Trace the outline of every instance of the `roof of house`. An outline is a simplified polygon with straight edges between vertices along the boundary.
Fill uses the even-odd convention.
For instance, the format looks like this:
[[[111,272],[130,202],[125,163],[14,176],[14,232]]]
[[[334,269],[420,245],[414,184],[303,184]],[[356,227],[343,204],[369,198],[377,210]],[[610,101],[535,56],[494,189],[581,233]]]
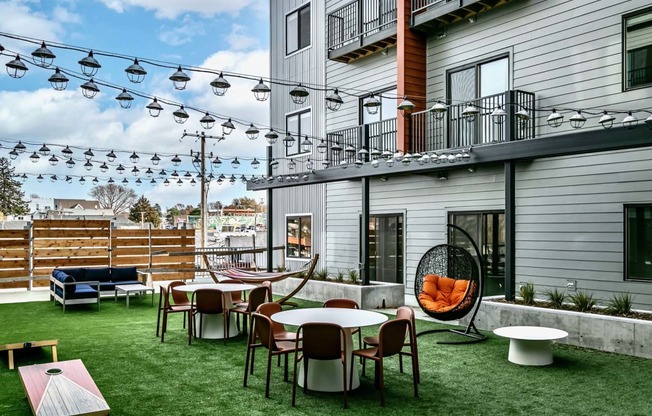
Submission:
[[[101,208],[97,200],[70,199],[54,199],[54,204],[57,209],[96,209]]]

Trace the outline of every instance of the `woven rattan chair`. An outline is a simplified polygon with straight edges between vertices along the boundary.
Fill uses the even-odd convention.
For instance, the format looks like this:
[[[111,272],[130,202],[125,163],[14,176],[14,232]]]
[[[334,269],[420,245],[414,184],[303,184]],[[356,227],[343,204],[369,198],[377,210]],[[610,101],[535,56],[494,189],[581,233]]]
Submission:
[[[164,342],[164,337],[167,330],[167,326],[168,314],[175,313],[184,313],[184,329],[185,327],[186,318],[190,319],[192,309],[189,301],[187,295],[180,292],[185,297],[178,299],[182,304],[177,304],[170,301],[171,294],[174,293],[174,288],[186,284],[182,281],[174,281],[165,286],[160,286],[160,293],[158,309],[157,325],[156,336],[159,337],[159,327],[160,329],[161,342]]]
[[[303,359],[303,389],[306,394],[308,390],[308,381],[307,377],[309,369],[309,364],[310,360],[333,360],[337,359],[341,360],[343,368],[342,369],[343,378],[342,382],[344,393],[344,408],[348,407],[347,391],[350,383],[347,386],[347,362],[346,355],[342,350],[342,346],[346,337],[343,328],[337,324],[327,323],[306,323],[299,327],[297,334],[298,339],[294,342],[298,349],[295,353],[294,368],[294,378],[292,390],[292,406],[295,406],[296,400],[297,371],[298,363]],[[298,348],[300,341],[302,346],[300,354]]]
[[[290,353],[295,351],[297,347],[295,342],[283,341],[274,341],[273,323],[270,318],[264,315],[255,312],[251,314],[251,320],[244,371],[244,377],[243,386],[247,388],[248,375],[250,372],[253,376],[254,362],[254,352],[256,348],[263,347],[268,350],[266,377],[265,397],[269,399],[269,394],[271,367],[271,361],[273,356],[284,356],[285,360],[284,377],[284,381],[288,381],[288,357]]]
[[[474,320],[482,300],[483,283],[482,260],[478,247],[469,234],[456,225],[448,224],[447,226],[462,233],[470,242],[476,252],[476,259],[464,248],[449,244],[442,244],[429,249],[422,257],[418,264],[415,276],[414,293],[420,307],[429,316],[442,321],[457,320],[471,314],[466,330],[448,329],[439,329],[420,332],[418,336],[435,332],[453,332],[468,338],[463,341],[442,341],[438,343],[457,344],[472,343],[482,341],[487,338],[475,328]]]
[[[410,320],[406,319],[396,319],[382,323],[379,333],[379,342],[377,347],[372,347],[353,351],[351,355],[360,357],[364,360],[369,359],[375,361],[375,386],[381,390],[381,405],[384,406],[385,402],[384,379],[384,359],[391,356],[399,354],[403,350],[405,342],[405,336],[412,332]],[[417,375],[416,360],[414,359],[416,352],[411,344],[410,351],[412,358],[413,374],[414,396],[418,397]]]

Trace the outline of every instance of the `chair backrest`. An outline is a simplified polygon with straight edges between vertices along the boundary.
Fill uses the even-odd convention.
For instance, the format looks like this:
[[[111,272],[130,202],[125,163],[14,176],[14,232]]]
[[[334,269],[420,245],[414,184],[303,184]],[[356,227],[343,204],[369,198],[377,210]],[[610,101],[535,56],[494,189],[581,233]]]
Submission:
[[[159,304],[159,309],[163,308],[166,309],[170,309],[169,294],[167,287],[165,285],[162,285],[158,288],[160,289]]]
[[[173,290],[177,287],[186,285],[186,283],[182,281],[172,281],[168,286],[169,296],[170,294],[175,305],[190,305],[190,301],[188,297],[187,293],[175,290]]]
[[[381,325],[379,332],[379,342],[378,355],[385,357],[391,356],[399,353],[403,348],[405,340],[405,335],[411,330],[411,324],[409,320],[405,319],[395,319],[386,322]]]
[[[268,302],[272,302],[273,301],[272,294],[272,282],[268,280],[264,281],[263,281],[261,285],[262,286],[266,287],[268,290],[268,294],[267,292],[268,298]]]
[[[267,302],[258,306],[255,312],[266,316],[270,318],[275,314],[282,311],[282,307],[279,303],[271,302]],[[282,324],[272,321],[272,329],[274,333],[285,332],[285,328]]]
[[[343,341],[345,340],[345,335],[341,326],[331,323],[306,323],[301,326],[297,333],[297,339],[302,332],[302,348],[304,357],[310,359],[324,360],[341,359]]]
[[[197,289],[193,294],[191,303],[198,313],[205,314],[218,314],[224,312],[223,293],[220,289],[207,288],[202,289]]]
[[[336,298],[334,299],[330,299],[324,302],[323,307],[328,308],[341,308],[356,309],[360,309],[360,308],[356,301],[350,299],[340,298]]]
[[[251,290],[249,294],[248,308],[246,309],[250,312],[256,311],[258,307],[267,301],[268,288],[263,286],[259,286]]]
[[[237,303],[242,302],[244,299],[242,295],[242,292],[231,292],[232,302]],[[245,283],[240,280],[234,279],[225,279],[221,281],[220,282],[220,283],[231,284],[243,284]]]
[[[253,338],[258,338],[263,346],[273,351],[277,351],[278,349],[274,340],[272,326],[272,322],[270,318],[262,314],[255,312],[251,314],[251,320],[253,328],[253,332],[255,332],[255,337]],[[252,332],[252,337],[254,335]]]
[[[396,319],[406,319],[410,321],[411,325],[411,329],[413,333],[416,332],[415,323],[415,314],[413,309],[407,306],[402,306],[397,309],[397,312]],[[407,332],[406,335],[408,335]]]

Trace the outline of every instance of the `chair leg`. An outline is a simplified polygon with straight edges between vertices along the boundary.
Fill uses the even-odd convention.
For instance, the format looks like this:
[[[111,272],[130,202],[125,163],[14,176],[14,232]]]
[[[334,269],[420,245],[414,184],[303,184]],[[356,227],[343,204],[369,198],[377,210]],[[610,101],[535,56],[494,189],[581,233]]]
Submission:
[[[308,358],[304,358],[303,361],[303,369],[304,373],[303,388],[304,394],[306,394],[308,389],[307,388],[307,380],[308,370],[309,364],[308,366],[309,360]]]
[[[419,377],[418,364],[417,366],[418,360],[416,355],[416,351],[411,345],[412,357],[411,355],[413,370],[413,375],[414,393],[414,397],[418,399],[418,389]]]
[[[156,335],[156,337],[159,337],[159,331],[161,320],[161,316],[162,310],[159,305],[157,320]]]
[[[246,361],[245,359],[244,374],[243,387],[247,387],[247,381],[250,363],[251,354],[252,346],[251,348],[252,342],[252,340],[250,336],[247,342]],[[253,369],[253,362],[252,365],[252,371]]]
[[[284,381],[286,382],[290,381],[287,379],[289,378],[288,367],[288,359],[289,353],[285,353],[287,354],[284,354],[284,362],[285,366],[284,371]],[[279,357],[280,359],[280,354]]]
[[[163,313],[163,317],[161,329],[161,342],[164,342],[164,337],[167,327],[167,315],[168,315],[166,310],[164,310]]]
[[[384,381],[384,366],[383,362],[382,357],[381,357],[378,362],[379,383],[380,387],[381,395],[381,406],[385,407],[385,402]]]
[[[271,363],[272,355],[271,350],[268,352],[267,367],[266,382],[265,397],[269,399],[270,374],[271,376]]]
[[[399,369],[400,373],[403,373],[403,361],[402,356],[403,358],[403,353],[399,352]]]
[[[294,363],[293,381],[292,386],[292,406],[295,406],[296,398],[297,373],[298,362],[300,358],[298,356],[299,353],[298,350],[295,350]]]
[[[342,362],[343,379],[344,399],[344,409],[348,409],[348,402],[347,393],[351,384],[347,385],[347,366],[346,357],[343,357]],[[354,361],[353,358],[352,361]]]
[[[194,324],[193,326],[194,320],[195,319],[189,319],[188,326],[188,345],[191,345],[191,342],[194,335],[195,337],[196,329]],[[200,331],[201,329],[201,316],[200,318]]]
[[[222,315],[223,313],[223,341],[224,345],[226,345],[226,341],[230,332],[230,320],[228,315],[228,311],[224,310],[223,309]]]

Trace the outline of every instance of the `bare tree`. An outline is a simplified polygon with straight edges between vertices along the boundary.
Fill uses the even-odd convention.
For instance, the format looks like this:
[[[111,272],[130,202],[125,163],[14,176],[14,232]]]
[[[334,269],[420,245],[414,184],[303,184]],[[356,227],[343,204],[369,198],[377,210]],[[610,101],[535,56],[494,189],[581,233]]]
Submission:
[[[93,198],[97,199],[101,207],[105,209],[112,209],[115,215],[129,210],[136,200],[137,196],[134,190],[120,185],[109,184],[107,185],[99,185],[92,188],[90,194]]]

